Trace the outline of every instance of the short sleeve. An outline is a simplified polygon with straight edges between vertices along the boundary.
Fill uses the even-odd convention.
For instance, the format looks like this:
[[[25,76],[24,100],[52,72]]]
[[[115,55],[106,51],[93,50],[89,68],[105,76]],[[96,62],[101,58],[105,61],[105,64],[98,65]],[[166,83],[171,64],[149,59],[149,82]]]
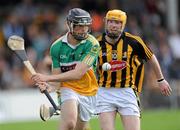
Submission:
[[[59,43],[53,43],[50,49],[50,53],[52,61],[52,67],[55,68],[59,68],[60,66],[59,55],[60,49],[59,51],[60,48],[58,44],[61,44]]]
[[[85,63],[89,66],[92,66],[95,61],[96,63],[97,58],[99,54],[100,49],[99,42],[92,36],[91,36],[87,39],[89,40],[89,44],[86,46],[84,55],[82,56],[81,61]]]
[[[151,58],[153,54],[153,52],[151,50],[144,42],[140,37],[136,36],[135,36],[133,40],[132,44],[131,44],[134,49],[135,52],[133,52],[139,56],[137,57],[139,57],[144,60],[146,61],[150,59],[151,59]]]

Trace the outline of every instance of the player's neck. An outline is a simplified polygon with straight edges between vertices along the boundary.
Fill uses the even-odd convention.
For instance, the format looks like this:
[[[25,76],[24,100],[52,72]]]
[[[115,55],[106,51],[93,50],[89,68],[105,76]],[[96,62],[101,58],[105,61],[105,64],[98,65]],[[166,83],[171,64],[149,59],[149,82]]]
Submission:
[[[106,35],[105,38],[107,42],[114,45],[119,39],[119,37],[115,39],[113,39],[109,37]]]
[[[74,46],[78,44],[79,43],[81,42],[75,39],[74,38],[69,32],[68,34],[68,38],[67,39],[69,44],[73,45]]]

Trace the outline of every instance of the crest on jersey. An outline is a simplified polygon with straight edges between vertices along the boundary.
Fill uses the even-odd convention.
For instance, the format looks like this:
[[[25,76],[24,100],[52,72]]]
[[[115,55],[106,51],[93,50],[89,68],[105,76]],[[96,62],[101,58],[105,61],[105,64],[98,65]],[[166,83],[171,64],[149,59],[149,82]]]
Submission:
[[[94,45],[91,49],[91,53],[96,54],[97,54],[99,50],[99,46],[98,45]]]
[[[117,50],[112,50],[112,60],[117,60]]]

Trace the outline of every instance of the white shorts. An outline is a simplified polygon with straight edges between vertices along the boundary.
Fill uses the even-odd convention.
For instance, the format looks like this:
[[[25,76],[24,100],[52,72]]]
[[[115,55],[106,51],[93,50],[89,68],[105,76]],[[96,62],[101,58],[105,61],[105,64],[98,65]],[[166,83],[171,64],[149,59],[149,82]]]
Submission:
[[[134,115],[139,117],[140,115],[140,110],[138,104],[137,98],[132,88],[108,88],[100,87],[98,91],[97,98],[97,105],[96,112],[98,113],[107,112],[116,111],[122,115]]]
[[[71,89],[67,88],[63,87],[65,88],[61,88],[61,103],[63,103],[65,101],[72,99],[77,101],[78,105],[78,110],[79,116],[82,121],[89,121],[91,118],[95,113],[96,107],[96,96],[84,96],[77,93]]]

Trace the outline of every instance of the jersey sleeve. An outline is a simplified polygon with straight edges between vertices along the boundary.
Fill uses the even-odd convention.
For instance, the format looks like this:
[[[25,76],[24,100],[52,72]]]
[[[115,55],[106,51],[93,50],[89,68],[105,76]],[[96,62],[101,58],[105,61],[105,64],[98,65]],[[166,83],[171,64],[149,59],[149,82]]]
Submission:
[[[153,52],[151,50],[144,42],[140,37],[136,37],[136,47],[135,51],[137,52],[135,52],[138,56],[146,61],[150,59],[151,59],[151,58],[153,54]]]
[[[52,61],[52,68],[60,68],[59,54],[60,50],[59,51],[60,48],[58,44],[58,43],[53,43],[50,49],[50,54]],[[61,43],[59,43],[59,44],[60,44]]]
[[[99,54],[100,48],[99,43],[94,37],[90,35],[88,39],[88,41],[91,43],[89,44],[85,47],[85,52],[82,57],[81,60],[82,62],[87,64],[88,66],[92,66],[96,61]]]

